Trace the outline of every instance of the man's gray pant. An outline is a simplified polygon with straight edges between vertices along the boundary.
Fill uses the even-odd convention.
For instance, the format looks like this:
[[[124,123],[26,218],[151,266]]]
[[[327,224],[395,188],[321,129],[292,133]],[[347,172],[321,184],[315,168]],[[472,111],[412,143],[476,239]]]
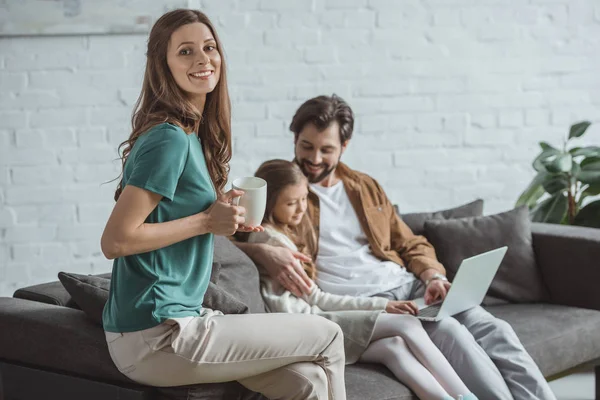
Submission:
[[[534,400],[557,400],[536,364],[524,348],[511,326],[506,322],[495,317],[480,306],[437,322],[423,322],[424,327],[432,340],[441,351],[470,390],[481,400]],[[424,295],[424,284],[418,280],[401,287],[375,295],[393,300],[411,300]]]

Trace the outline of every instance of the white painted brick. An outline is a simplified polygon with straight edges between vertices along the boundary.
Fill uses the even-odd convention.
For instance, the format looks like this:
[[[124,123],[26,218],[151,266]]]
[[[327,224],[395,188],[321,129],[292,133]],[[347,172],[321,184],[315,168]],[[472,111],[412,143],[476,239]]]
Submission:
[[[415,93],[426,94],[449,93],[461,93],[465,92],[466,87],[466,83],[463,78],[445,79],[419,78],[416,82],[414,90]]]
[[[104,229],[105,224],[79,224],[69,225],[61,224],[57,230],[56,236],[58,241],[63,241],[96,240],[100,241],[101,236]]]
[[[88,127],[90,128],[77,129],[77,142],[80,148],[103,146],[107,144],[107,135],[105,127]]]
[[[550,122],[550,116],[548,110],[526,110],[525,115],[525,124],[528,126],[547,126]]]
[[[135,104],[140,94],[140,90],[138,89],[119,89],[118,92],[118,100],[124,105],[133,107]]]
[[[45,148],[45,140],[44,135],[42,130],[22,129],[16,129],[15,135],[16,143],[17,147],[26,148]]]
[[[500,127],[518,127],[523,126],[523,113],[520,111],[502,111],[499,115],[499,123]]]
[[[291,0],[281,1],[261,0],[259,8],[262,10],[277,11],[281,11],[285,12],[290,11],[312,11],[312,2],[304,0]]]
[[[56,233],[57,231],[56,227],[52,226],[14,226],[6,228],[5,233],[4,241],[9,244],[24,243],[49,242],[57,239]]]
[[[387,116],[390,131],[396,133],[398,132],[410,130],[415,128],[417,123],[416,120],[416,116],[412,113],[405,114],[393,114]]]
[[[590,104],[590,93],[573,90],[570,91],[564,90],[561,91],[554,91],[546,93],[546,104],[551,107],[558,106],[564,106],[568,105],[575,106],[583,104]]]
[[[6,281],[5,272],[5,267],[9,260],[10,254],[9,248],[8,245],[1,243],[0,246],[0,281],[4,282]]]
[[[118,181],[112,183],[108,182],[119,176],[121,172],[120,169],[120,161],[118,160],[113,162],[113,165],[109,164],[104,165],[76,165],[74,169],[74,174],[75,182],[90,183],[96,182],[97,183],[103,183],[107,182],[107,185],[111,185],[116,188]]]
[[[25,88],[27,83],[27,74],[23,72],[18,72],[14,73],[6,72],[0,70],[0,86],[3,91],[19,92]]]
[[[462,141],[462,133],[458,132],[417,132],[409,133],[409,137],[408,137],[402,141],[404,147],[417,148],[421,147],[424,148],[436,147],[453,146],[459,146]]]
[[[417,117],[417,129],[422,132],[441,131],[443,128],[443,118],[441,115],[427,114],[423,114],[418,116]]]
[[[383,97],[407,94],[411,92],[411,85],[409,80],[396,80],[387,82],[383,81],[372,81],[361,82],[354,87],[353,95],[357,97],[374,97],[378,98]]]
[[[419,111],[429,111],[434,109],[434,102],[432,98],[423,96],[408,96],[404,97],[399,97],[391,98],[381,103],[381,111],[384,112]]]
[[[104,125],[108,123],[112,124],[125,123],[129,123],[131,118],[131,113],[132,111],[130,107],[116,106],[111,107],[94,107],[91,111],[90,123],[93,125]]]
[[[393,28],[410,26],[419,27],[423,27],[431,24],[433,16],[420,7],[414,7],[408,6],[403,8],[401,12],[396,11],[394,12],[390,12],[382,9],[377,15],[377,26],[383,28]]]
[[[460,11],[455,9],[448,8],[446,9],[442,8],[434,11],[433,16],[433,24],[437,26],[455,26],[460,25],[461,21],[460,16]]]
[[[511,129],[504,130],[498,129],[487,129],[483,130],[479,129],[471,129],[466,132],[465,137],[465,144],[468,145],[494,146],[499,145],[509,145],[514,142],[515,131]]]
[[[232,120],[236,121],[259,120],[264,120],[266,113],[266,105],[263,103],[243,103],[236,106],[238,107],[233,107],[232,114]]]
[[[16,224],[16,215],[12,209],[8,208],[4,208],[0,207],[0,228],[5,228],[13,226]]]
[[[375,26],[376,16],[377,15],[374,11],[366,10],[356,10],[345,12],[344,19],[344,25],[349,28],[371,28]]]
[[[282,29],[278,29],[265,32],[265,44],[269,46],[285,46],[294,45],[309,46],[318,44],[319,40],[319,33],[313,29],[297,29],[285,31]]]
[[[30,119],[30,126],[33,128],[62,127],[84,125],[87,121],[86,109],[80,108],[58,108],[56,109],[41,110],[32,112]]]
[[[46,148],[51,148],[62,149],[68,147],[74,147],[76,144],[76,140],[74,130],[70,128],[47,128],[43,130],[45,141]]]
[[[60,102],[65,107],[96,106],[111,106],[118,102],[118,89],[101,89],[90,87],[83,88],[79,87],[64,87],[59,89]]]
[[[457,184],[466,184],[470,183],[475,184],[477,181],[477,170],[470,167],[454,166],[450,167],[440,167],[436,168],[428,167],[425,170],[425,180],[434,183],[443,187],[452,187]]]
[[[67,149],[60,151],[58,157],[61,163],[69,165],[76,164],[100,164],[108,162],[118,156],[114,148],[107,145],[97,145],[88,147],[76,149]]]
[[[16,129],[23,128],[27,126],[27,116],[26,112],[22,111],[0,111],[0,129]]]
[[[42,250],[40,245],[24,244],[15,244],[11,246],[12,259],[16,262],[23,263],[28,263],[37,264],[41,263],[42,259],[41,255]]]
[[[365,0],[324,0],[324,7],[327,9],[348,9],[352,10],[366,7],[369,1]]]
[[[304,51],[304,61],[308,64],[332,64],[337,62],[337,52],[335,47],[327,46],[312,46]]]
[[[277,26],[278,18],[278,14],[274,12],[246,12],[247,20],[247,25],[254,27],[260,27],[268,29],[274,28]]]
[[[44,149],[32,148],[28,148],[26,149],[0,149],[0,165],[45,165],[56,164],[56,154],[52,151]]]
[[[247,52],[245,58],[247,63],[251,65],[278,64],[296,64],[302,62],[304,56],[303,51],[296,49],[287,49],[266,47],[259,49],[253,49]]]
[[[318,29],[320,26],[320,20],[319,16],[314,13],[310,12],[297,12],[293,13],[285,13],[277,15],[277,26],[278,26],[284,29],[294,29],[305,28]]]
[[[12,145],[12,138],[13,136],[12,132],[6,131],[0,131],[0,149],[8,149],[10,145],[11,147]]]
[[[356,28],[357,29],[345,28],[336,28],[334,29],[323,29],[320,36],[321,44],[326,45],[331,45],[338,46],[340,43],[348,45],[348,38],[352,38],[352,43],[365,45],[370,42],[371,34],[372,30],[363,28],[362,29]]]
[[[59,223],[65,223],[70,224],[75,223],[76,217],[76,212],[75,205],[69,204],[51,204],[47,205],[24,205],[12,206],[11,208],[15,211],[18,224],[29,224],[52,225]]]
[[[78,221],[82,224],[99,224],[106,223],[115,204],[109,203],[104,203],[102,204],[80,204],[77,209],[78,209]]]
[[[284,133],[287,137],[287,131],[286,126],[283,120],[271,120],[267,121],[263,121],[255,123],[255,132],[256,136],[261,137],[282,136]]]
[[[362,134],[367,134],[375,132],[386,132],[388,128],[389,124],[389,116],[385,115],[371,115],[369,116],[363,116],[357,120],[359,128],[358,131]]]
[[[12,181],[14,185],[21,186],[45,185],[69,183],[74,183],[74,173],[70,165],[62,165],[60,166],[35,166],[31,167],[27,166],[18,166],[12,167]]]
[[[39,205],[56,203],[60,203],[63,199],[63,195],[60,190],[54,186],[31,186],[33,187],[25,186],[21,187],[17,186],[8,187],[6,198],[6,204],[13,206],[24,205],[30,205],[35,204]]]
[[[84,87],[90,84],[90,75],[64,70],[57,70],[55,71],[33,71],[29,73],[29,83],[28,88],[35,90],[55,90],[59,88],[72,87]]]
[[[0,166],[0,185],[2,185],[3,186],[8,184],[9,182],[9,168],[6,166]]]
[[[86,259],[92,257],[103,257],[100,245],[100,240],[88,240],[86,241],[81,241],[70,243],[70,250],[72,254],[75,259]]]

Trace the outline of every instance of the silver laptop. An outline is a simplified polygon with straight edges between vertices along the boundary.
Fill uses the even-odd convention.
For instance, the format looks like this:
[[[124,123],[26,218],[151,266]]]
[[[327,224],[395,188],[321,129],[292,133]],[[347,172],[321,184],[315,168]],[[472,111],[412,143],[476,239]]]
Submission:
[[[420,309],[417,318],[426,321],[438,321],[446,317],[452,316],[481,304],[504,257],[508,247],[503,247],[468,258],[463,260],[444,301],[425,306],[424,298],[414,299]]]

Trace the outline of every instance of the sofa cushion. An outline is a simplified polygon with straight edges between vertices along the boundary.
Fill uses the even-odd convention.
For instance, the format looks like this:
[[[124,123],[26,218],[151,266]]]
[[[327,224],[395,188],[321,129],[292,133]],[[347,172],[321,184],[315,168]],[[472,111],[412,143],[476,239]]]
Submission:
[[[255,265],[251,259],[228,239],[221,236],[215,236],[214,245],[214,261],[220,263],[220,269],[218,286],[222,288],[228,293],[241,302],[247,305],[250,313],[265,313],[265,305],[260,292],[260,284],[258,271]]]
[[[445,267],[449,278],[453,279],[462,261],[466,258],[504,246],[508,246],[508,250],[492,283],[488,293],[492,296],[514,302],[539,302],[547,299],[548,295],[535,260],[528,209],[524,206],[513,210],[495,215],[447,220],[430,220],[425,222],[426,235],[435,249],[439,259]]]
[[[495,316],[508,322],[513,328],[523,344],[540,368],[545,377],[549,377],[584,363],[600,358],[600,311],[548,304],[514,304],[488,307],[486,309]]]
[[[434,219],[448,219],[468,217],[474,217],[483,215],[483,210],[484,202],[481,198],[474,201],[460,206],[449,209],[434,212],[412,213],[401,214],[398,205],[394,206],[397,212],[405,223],[409,226],[415,235],[425,235],[425,221]]]
[[[347,365],[345,371],[346,388],[348,400],[419,400],[408,388],[398,381],[386,367],[376,364],[371,364],[361,363],[359,364]]]

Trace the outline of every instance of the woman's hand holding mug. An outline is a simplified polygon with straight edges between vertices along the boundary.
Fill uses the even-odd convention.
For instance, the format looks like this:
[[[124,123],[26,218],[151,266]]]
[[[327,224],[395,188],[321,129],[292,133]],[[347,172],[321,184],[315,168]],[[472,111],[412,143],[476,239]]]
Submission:
[[[245,220],[244,216],[245,212],[244,207],[231,204],[233,199],[244,194],[244,191],[232,189],[228,192],[221,195],[205,212],[207,216],[207,231],[216,235],[227,236],[233,235],[238,230],[239,226],[244,224]]]

